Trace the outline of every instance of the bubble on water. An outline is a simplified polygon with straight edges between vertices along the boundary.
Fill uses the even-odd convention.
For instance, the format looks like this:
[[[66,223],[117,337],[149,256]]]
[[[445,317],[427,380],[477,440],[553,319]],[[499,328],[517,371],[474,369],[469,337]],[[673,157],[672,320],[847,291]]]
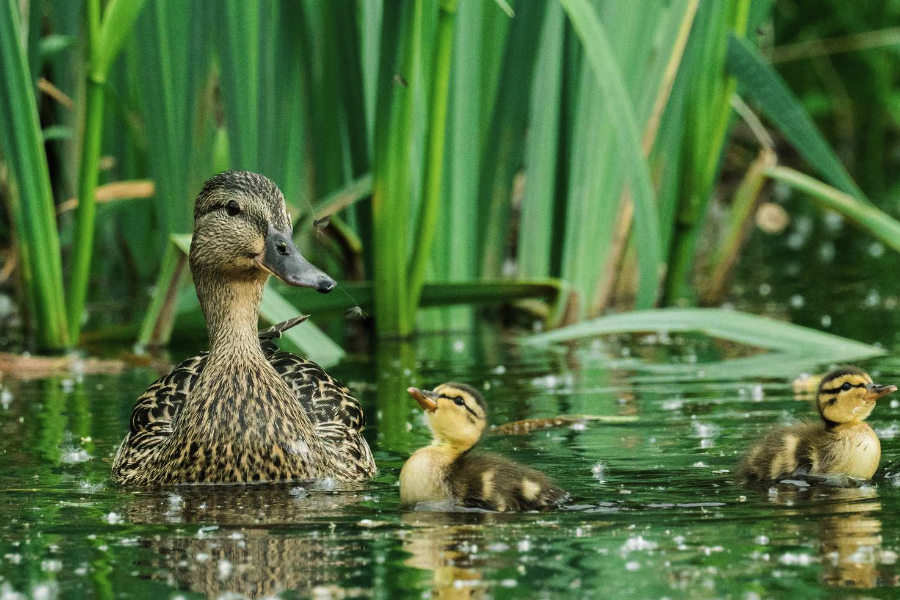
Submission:
[[[708,438],[716,437],[719,433],[720,429],[716,424],[706,423],[695,421],[691,423],[697,437]]]
[[[658,547],[657,543],[646,539],[641,536],[638,536],[627,539],[620,549],[620,554],[626,555],[632,552],[641,551],[650,551],[654,550]]]
[[[876,433],[880,439],[885,440],[889,440],[895,438],[900,432],[900,424],[895,422],[887,427],[881,428],[876,428]]]
[[[75,383],[73,379],[67,378],[63,378],[60,383],[62,388],[63,393],[71,393],[74,391]]]
[[[786,565],[808,566],[813,562],[813,558],[809,554],[795,553],[788,552],[779,557],[779,563]]]
[[[195,555],[195,560],[198,562],[203,563],[207,561],[211,558],[211,555],[205,552],[201,552]]]
[[[769,295],[771,293],[772,289],[771,285],[767,283],[764,283],[759,286],[758,291],[760,295],[764,297]]]
[[[880,293],[877,290],[873,289],[868,292],[868,293],[864,301],[865,306],[870,307],[875,307],[879,305],[881,301]]]
[[[493,373],[499,375],[501,375],[506,373],[506,367],[503,365],[499,365],[493,369]]]
[[[105,487],[103,483],[93,483],[86,481],[82,481],[79,485],[80,489],[84,492],[91,493],[95,493],[101,490]]]
[[[662,403],[662,409],[672,411],[681,409],[685,402],[681,399],[670,399],[672,400],[667,400]]]
[[[798,294],[791,295],[790,302],[791,308],[798,309],[803,308],[805,304],[805,299],[802,295]]]
[[[627,570],[633,572],[638,571],[640,568],[640,563],[636,561],[630,561],[625,564],[626,571]]]
[[[124,518],[119,514],[115,512],[109,512],[104,518],[108,523],[113,524],[119,524],[124,522]]]
[[[699,468],[704,468],[709,466],[706,463],[702,461],[698,461],[693,464],[692,467]]]
[[[772,487],[768,489],[768,496],[771,498],[775,498],[779,495],[777,488],[773,487]]]
[[[290,495],[298,499],[305,498],[309,495],[307,490],[304,488],[299,486],[291,489],[289,492]]]
[[[883,256],[885,252],[885,246],[879,242],[874,242],[868,246],[868,251],[869,255],[874,258],[879,258]]]
[[[821,325],[826,328],[831,326],[832,322],[832,319],[830,315],[823,315],[821,319]]]
[[[770,541],[768,537],[764,535],[760,535],[755,538],[755,543],[758,545],[767,545]]]
[[[835,245],[831,242],[826,242],[821,245],[819,249],[819,253],[820,259],[824,262],[828,263],[832,262],[835,257],[836,251]]]
[[[204,538],[209,534],[219,529],[219,525],[210,525],[208,526],[204,526],[199,528],[196,535],[199,538]]]
[[[172,493],[167,496],[169,511],[179,511],[183,508],[184,502],[183,497],[174,493]]]
[[[9,390],[3,389],[0,392],[0,406],[5,412],[9,407],[13,399],[13,394]]]
[[[757,384],[750,387],[750,396],[753,401],[760,401],[764,399],[764,390],[763,385]]]
[[[571,424],[570,429],[576,431],[582,431],[586,429],[586,427],[585,423],[581,422],[576,422],[576,423]]]
[[[316,481],[313,487],[317,490],[324,491],[334,491],[336,488],[336,480],[331,477],[326,477]]]
[[[539,387],[552,388],[556,387],[558,382],[558,378],[551,374],[545,376],[532,379],[532,385]]]
[[[602,462],[598,462],[592,466],[591,472],[594,478],[601,483],[603,483],[606,481],[607,469],[606,465]]]
[[[42,571],[49,572],[58,572],[62,570],[62,561],[55,559],[42,560],[40,567]]]
[[[455,340],[453,343],[453,351],[458,354],[464,352],[466,348],[466,343],[462,340]]]
[[[31,595],[32,600],[49,600],[58,597],[58,591],[59,593],[58,582],[46,582],[38,583],[32,586]]]
[[[889,550],[882,550],[879,554],[878,558],[878,562],[882,564],[888,565],[895,564],[898,559],[898,555],[896,552]]]
[[[893,409],[900,407],[900,400],[893,399],[895,400],[891,400],[889,406]]]
[[[531,549],[531,544],[528,539],[524,539],[517,543],[517,550],[522,553],[528,553]]]
[[[518,582],[514,579],[505,579],[500,582],[501,587],[510,588],[516,587]]]

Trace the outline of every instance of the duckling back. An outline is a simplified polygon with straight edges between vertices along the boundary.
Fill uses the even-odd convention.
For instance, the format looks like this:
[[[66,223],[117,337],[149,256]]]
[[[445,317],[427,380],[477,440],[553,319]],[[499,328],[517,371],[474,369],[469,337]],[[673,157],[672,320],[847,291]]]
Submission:
[[[535,470],[497,455],[465,453],[451,464],[447,473],[447,480],[454,496],[464,505],[498,511],[523,511],[540,510],[561,504],[567,496],[566,492],[559,487],[547,476]]]

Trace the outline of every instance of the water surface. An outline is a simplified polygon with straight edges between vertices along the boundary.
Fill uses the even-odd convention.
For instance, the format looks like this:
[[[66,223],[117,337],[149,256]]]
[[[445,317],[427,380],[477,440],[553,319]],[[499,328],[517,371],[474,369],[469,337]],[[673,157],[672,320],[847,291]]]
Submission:
[[[900,452],[893,438],[900,432],[900,402],[879,404],[871,420],[883,440],[882,466],[871,485],[853,488],[776,486],[750,490],[733,482],[738,453],[774,426],[814,413],[808,398],[796,397],[785,377],[707,378],[706,369],[747,352],[700,336],[670,337],[656,334],[583,343],[562,348],[520,348],[491,333],[423,338],[411,346],[382,347],[373,360],[350,361],[333,371],[359,394],[371,421],[367,435],[381,470],[374,482],[345,490],[328,483],[238,489],[190,488],[143,492],[117,489],[109,480],[111,458],[126,429],[133,399],[157,376],[151,368],[129,368],[119,375],[70,375],[28,380],[5,377],[0,397],[0,598],[238,598],[242,597],[511,598],[586,598],[591,597],[684,598],[845,597],[850,587],[862,597],[893,597],[900,582],[900,526],[892,516],[900,509]],[[466,381],[485,390],[493,423],[563,414],[621,415],[637,419],[623,424],[594,423],[515,436],[488,435],[483,445],[546,471],[572,493],[572,503],[561,510],[528,515],[399,511],[397,477],[406,456],[429,439],[418,408],[402,391],[410,384],[430,386],[446,380]],[[886,383],[900,381],[900,361],[885,357],[864,365]],[[679,371],[659,373],[657,366],[679,366]]]

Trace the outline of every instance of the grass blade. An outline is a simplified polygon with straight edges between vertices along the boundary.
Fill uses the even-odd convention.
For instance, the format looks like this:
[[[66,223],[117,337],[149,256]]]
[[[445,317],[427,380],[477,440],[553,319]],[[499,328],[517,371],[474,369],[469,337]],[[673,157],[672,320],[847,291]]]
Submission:
[[[638,307],[646,308],[655,304],[659,285],[659,271],[661,252],[659,245],[659,229],[654,194],[650,180],[647,162],[641,151],[641,135],[621,73],[616,63],[606,33],[594,10],[586,0],[559,0],[566,11],[584,47],[585,52],[609,111],[609,115],[616,125],[617,140],[621,146],[629,178],[635,210],[636,224],[635,234],[639,253],[640,274],[636,303]]]
[[[900,253],[900,222],[877,208],[852,195],[845,193],[814,178],[787,167],[777,166],[767,170],[766,174],[773,180],[779,181],[807,194],[822,207],[839,213],[851,222],[896,251]]]
[[[524,338],[524,343],[533,345],[565,342],[602,335],[647,332],[701,332],[713,337],[759,348],[796,354],[800,353],[859,358],[884,354],[882,349],[830,334],[767,318],[731,310],[711,309],[664,309],[629,312],[601,317],[557,330]]]
[[[839,189],[860,199],[866,198],[818,130],[809,115],[775,70],[765,62],[746,40],[731,35],[728,43],[727,66],[729,71],[739,82],[742,95],[755,101],[764,113],[792,145],[823,178]]]
[[[444,159],[449,94],[450,72],[456,16],[456,0],[441,1],[429,104],[427,145],[422,198],[419,214],[419,220],[408,270],[409,287],[408,312],[414,315],[418,307],[430,255],[432,250],[442,194]]]
[[[37,110],[34,87],[21,40],[19,18],[15,1],[0,2],[0,147],[12,174],[13,184],[9,207],[19,249],[27,301],[33,317],[38,322],[37,335],[38,345],[43,349],[63,348],[69,344],[65,307],[60,250],[50,178]]]

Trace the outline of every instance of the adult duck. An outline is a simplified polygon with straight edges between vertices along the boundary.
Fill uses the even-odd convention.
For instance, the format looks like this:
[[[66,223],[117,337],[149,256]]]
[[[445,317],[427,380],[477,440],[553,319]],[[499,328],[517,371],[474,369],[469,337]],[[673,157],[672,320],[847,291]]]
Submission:
[[[312,288],[324,293],[334,288],[336,282],[303,258],[293,241],[291,223],[281,191],[269,179],[251,172],[225,172],[208,179],[196,199],[189,264],[209,333],[210,351],[188,359],[151,385],[135,404],[129,431],[116,454],[112,470],[113,480],[123,485],[153,485],[198,483],[231,484],[304,480],[328,477],[346,481],[364,480],[375,473],[374,459],[362,434],[365,423],[363,411],[351,393],[315,363],[276,348],[269,340],[261,341],[257,331],[259,303],[269,273],[291,285]]]

